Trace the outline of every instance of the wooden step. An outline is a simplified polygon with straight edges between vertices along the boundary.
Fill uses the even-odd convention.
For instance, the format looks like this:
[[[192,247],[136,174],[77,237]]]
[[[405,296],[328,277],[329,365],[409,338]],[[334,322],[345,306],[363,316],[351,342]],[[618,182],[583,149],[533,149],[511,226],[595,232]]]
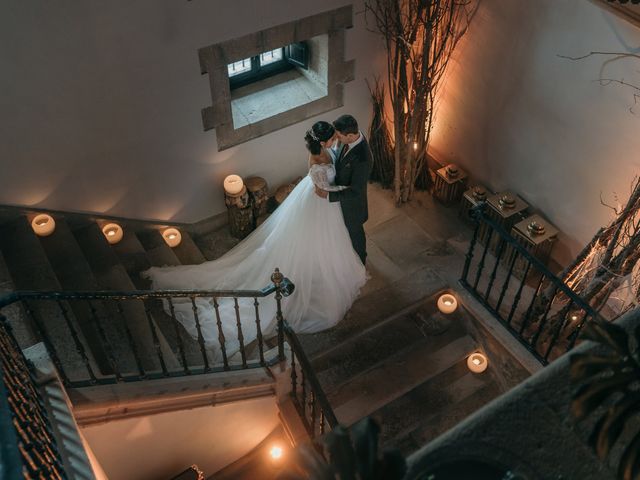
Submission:
[[[122,354],[126,356],[124,364],[128,367],[131,365],[141,363],[143,370],[149,373],[157,373],[162,372],[162,361],[168,369],[168,362],[175,366],[176,362],[172,355],[167,355],[160,340],[155,341],[153,330],[157,328],[142,300],[125,300],[117,303],[113,302],[105,302],[115,326],[122,332],[120,343],[127,350]],[[101,230],[97,224],[91,224],[74,232],[77,240],[82,249],[100,288],[104,290],[123,291],[130,291],[137,289],[112,246],[107,242]],[[118,304],[122,307],[122,312],[118,309]],[[129,370],[127,373],[136,373]]]
[[[97,369],[89,348],[85,341],[79,338],[77,345],[73,340],[72,329],[79,333],[80,329],[72,311],[67,302],[38,300],[24,302],[26,309],[34,323],[30,323],[32,328],[39,331],[37,337],[42,338],[43,333],[47,338],[49,343],[48,348],[52,348],[63,366],[67,377],[71,380],[84,380],[89,378],[89,370],[98,375]],[[7,222],[0,227],[0,247],[15,288],[21,290],[58,291],[62,289],[38,237],[34,234],[28,219],[23,216],[11,221]],[[46,332],[36,328],[36,324],[46,328]]]

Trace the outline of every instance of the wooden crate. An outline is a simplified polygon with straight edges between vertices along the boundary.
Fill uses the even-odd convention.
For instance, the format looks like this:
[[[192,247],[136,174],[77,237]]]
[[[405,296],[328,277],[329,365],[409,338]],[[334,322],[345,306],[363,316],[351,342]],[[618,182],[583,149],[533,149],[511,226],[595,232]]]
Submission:
[[[509,190],[491,195],[487,199],[487,204],[486,215],[503,228],[506,232],[510,232],[513,226],[524,218],[529,205],[520,197]],[[489,250],[495,254],[500,244],[500,236],[485,224],[482,224],[479,231],[478,240],[483,246],[490,239]]]
[[[539,215],[535,214],[528,217],[514,225],[511,231],[512,235],[516,241],[535,257],[540,260],[546,265],[550,257],[553,246],[557,240],[558,229],[544,219]],[[523,278],[525,272],[527,267],[528,261],[518,254],[512,273],[519,278]],[[510,245],[508,245],[501,259],[505,266],[509,267],[516,253],[515,249]],[[529,273],[533,273],[532,268]]]
[[[450,204],[459,201],[466,187],[467,173],[453,164],[450,164],[445,167],[438,169],[435,176],[434,183],[434,197],[444,204]]]
[[[473,222],[473,218],[471,216],[471,209],[482,203],[486,202],[489,192],[483,185],[476,185],[465,191],[462,197],[459,213],[459,216],[466,221]]]

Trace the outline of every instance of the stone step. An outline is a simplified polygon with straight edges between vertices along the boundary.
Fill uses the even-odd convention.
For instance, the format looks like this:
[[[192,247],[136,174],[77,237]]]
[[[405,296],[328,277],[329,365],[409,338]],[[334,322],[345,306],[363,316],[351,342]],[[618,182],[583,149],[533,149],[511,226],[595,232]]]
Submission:
[[[388,446],[397,448],[406,455],[410,454],[449,430],[477,410],[502,394],[496,383],[489,382],[472,391],[468,390],[465,397],[457,399],[454,405],[435,414],[424,416],[412,431],[390,441]]]
[[[37,338],[31,327],[29,320],[22,306],[21,302],[16,302],[3,308],[0,312],[8,321],[12,329],[13,335],[22,349],[28,348],[38,342]],[[0,297],[15,291],[16,289],[3,256],[1,249],[0,251]]]
[[[206,259],[191,237],[189,233],[181,229],[181,241],[179,245],[173,248],[173,252],[179,260],[181,264],[187,265],[190,264],[199,264],[205,262]]]
[[[104,302],[109,312],[109,318],[113,319],[114,329],[120,329],[120,344],[125,350],[117,361],[122,373],[137,374],[137,367],[134,371],[131,366],[140,363],[144,371],[150,373],[162,372],[160,357],[152,332],[152,328],[157,328],[152,318],[148,316],[143,300],[128,300],[119,302]],[[137,290],[135,286],[115,251],[105,238],[97,224],[91,224],[85,227],[75,230],[75,236],[82,249],[101,290],[126,291]],[[119,304],[123,312],[118,309]],[[162,343],[160,347],[162,353]],[[124,366],[127,370],[123,371]]]
[[[61,287],[39,239],[33,232],[30,223],[26,217],[22,216],[6,222],[0,228],[0,250],[3,254],[7,269],[12,278],[14,287],[19,290],[60,291]],[[42,338],[43,332],[50,343],[49,348],[53,348],[53,352],[59,359],[64,368],[64,373],[70,381],[89,379],[88,368],[96,370],[88,345],[81,338],[77,345],[71,340],[72,334],[68,321],[75,331],[79,331],[78,324],[67,303],[42,300],[23,302],[30,319],[30,328],[34,331],[38,331],[37,337]],[[83,348],[87,356],[86,362],[80,352]],[[39,324],[43,329],[46,325],[45,333],[35,326]]]
[[[328,392],[329,400],[340,422],[349,425],[368,415],[405,394],[413,388],[445,370],[455,363],[463,359],[476,348],[476,343],[469,335],[453,339],[437,350],[430,348],[427,341],[418,342],[388,358],[362,374],[350,379]]]
[[[396,316],[373,328],[363,332],[313,360],[312,363],[324,387],[329,390],[335,387],[336,382],[343,382],[367,370],[419,342],[424,348],[434,351],[467,333],[462,322],[453,321],[436,310],[432,302],[425,301],[409,312]]]
[[[382,425],[381,440],[384,446],[395,448],[406,448],[405,442],[412,432],[424,424],[428,424],[436,413],[445,416],[453,415],[460,411],[464,400],[474,395],[487,386],[496,383],[488,372],[477,374],[472,373],[467,369],[466,360],[461,360],[439,374],[419,385],[402,396],[371,414]],[[465,414],[470,414],[480,406],[472,404]],[[403,454],[412,453],[404,450]]]
[[[202,352],[196,340],[188,334],[182,325],[165,312],[161,301],[149,301],[148,306],[160,330],[167,341],[175,356],[183,367],[185,362],[187,366],[196,367],[204,365]],[[180,261],[170,247],[166,243],[158,230],[144,230],[137,233],[139,244],[146,252],[147,263],[143,266],[145,270],[153,265],[159,267],[180,265]],[[150,288],[147,280],[141,279],[139,281],[144,282],[145,288]],[[129,273],[140,278],[134,271]],[[212,357],[209,353],[208,358],[212,362]]]
[[[214,260],[222,256],[232,248],[239,243],[239,240],[232,236],[227,225],[214,231],[210,231],[205,234],[196,235],[192,236],[194,241],[207,260]]]
[[[99,286],[83,253],[67,223],[63,218],[58,218],[56,222],[56,229],[54,234],[46,237],[40,237],[40,241],[61,287],[66,291],[86,291],[98,290]],[[68,301],[69,305],[79,323],[81,331],[102,373],[107,374],[113,373],[113,365],[117,355],[110,344],[118,338],[111,334],[111,343],[109,340],[110,323],[106,318],[107,314],[101,302],[75,301]]]
[[[148,229],[137,232],[137,236],[140,243],[144,248],[148,260],[150,265],[159,267],[166,266],[173,266],[180,265],[180,262],[172,248],[167,245],[159,231],[155,229]]]
[[[410,310],[427,295],[442,289],[446,286],[443,280],[429,268],[421,268],[411,275],[406,276],[387,287],[371,292],[357,299],[345,317],[336,327],[319,333],[298,335],[308,356],[312,359],[326,351],[332,349],[362,332],[383,322],[393,316],[399,315],[406,310]]]

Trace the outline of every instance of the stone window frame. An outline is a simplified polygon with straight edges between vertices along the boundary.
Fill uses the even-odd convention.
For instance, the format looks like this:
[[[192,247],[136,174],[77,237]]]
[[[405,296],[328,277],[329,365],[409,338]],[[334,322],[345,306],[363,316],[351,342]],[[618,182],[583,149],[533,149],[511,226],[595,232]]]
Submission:
[[[306,119],[343,106],[343,84],[354,80],[355,60],[345,60],[345,30],[353,27],[353,6],[349,5],[340,8],[293,21],[250,34],[245,36],[200,48],[198,52],[202,74],[208,74],[212,104],[202,109],[202,123],[205,131],[216,129],[218,148],[218,152],[299,122]],[[234,129],[231,103],[232,99],[229,83],[227,65],[232,62],[258,55],[262,52],[290,44],[311,39],[321,35],[328,35],[328,50],[327,95],[318,99],[256,122]]]

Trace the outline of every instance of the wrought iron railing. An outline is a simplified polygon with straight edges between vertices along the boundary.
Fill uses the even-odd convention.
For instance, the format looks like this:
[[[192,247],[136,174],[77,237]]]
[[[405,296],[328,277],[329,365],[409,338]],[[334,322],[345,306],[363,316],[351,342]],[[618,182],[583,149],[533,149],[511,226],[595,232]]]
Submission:
[[[290,326],[285,321],[284,333],[291,350],[291,396],[301,418],[311,438],[317,437],[334,428],[338,425],[338,421],[309,360],[306,355],[297,337]]]
[[[0,448],[0,477],[9,479],[32,478],[62,479],[67,478],[44,404],[36,386],[31,368],[11,334],[9,325],[4,317],[0,316],[0,438],[2,446]]]
[[[600,315],[546,267],[539,259],[534,256],[498,224],[484,213],[484,206],[480,205],[472,209],[472,215],[477,224],[467,252],[460,283],[544,365],[573,348],[585,323],[591,319],[601,319]]]
[[[295,286],[276,269],[271,278],[272,283],[260,290],[220,290],[214,291],[192,290],[133,291],[127,292],[101,291],[75,292],[13,292],[0,299],[0,309],[15,302],[22,302],[35,334],[43,341],[66,387],[77,387],[233,370],[263,367],[284,359],[284,322],[281,300],[293,292]],[[269,339],[264,337],[259,300],[272,296],[276,304],[275,335]],[[205,333],[200,306],[201,302],[207,302],[211,316],[207,326],[216,331],[214,341],[205,342]],[[251,338],[247,338],[241,319],[240,302],[253,310]],[[195,339],[187,333],[177,320],[178,314],[185,315],[188,310],[191,316],[190,322],[195,326]],[[230,303],[233,319],[222,318],[220,304],[223,300]],[[233,338],[229,338],[229,319],[234,323]],[[267,358],[266,350],[276,347],[278,352]]]

